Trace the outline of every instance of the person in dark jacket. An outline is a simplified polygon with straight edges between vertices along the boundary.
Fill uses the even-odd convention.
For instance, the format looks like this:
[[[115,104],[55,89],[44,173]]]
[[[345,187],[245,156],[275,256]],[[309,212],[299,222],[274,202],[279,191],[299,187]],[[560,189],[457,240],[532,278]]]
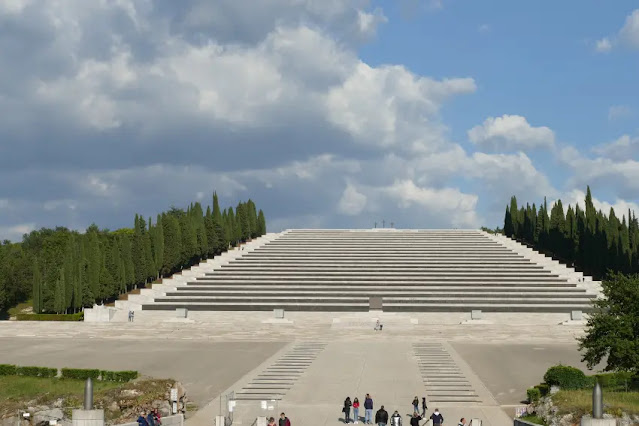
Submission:
[[[424,418],[426,414],[427,406],[426,399],[424,396],[422,399],[422,412],[421,417]]]
[[[148,425],[149,426],[155,426],[154,417],[152,410],[150,410],[146,418]]]
[[[376,412],[375,419],[375,423],[376,423],[380,426],[386,426],[388,422],[388,417],[389,419],[388,413],[384,408],[383,404],[380,409]]]
[[[349,423],[350,421],[350,411],[352,404],[350,398],[351,397],[347,397],[344,402],[343,411],[345,417],[344,419],[344,423]]]
[[[432,415],[430,417],[433,423],[433,426],[439,426],[443,425],[444,419],[443,417],[437,408],[436,408]]]
[[[364,405],[365,411],[365,423],[368,424],[372,424],[373,405],[373,401],[369,394],[366,394]]]
[[[279,426],[291,426],[291,422],[290,421],[285,415],[285,413],[281,413],[279,421]]]
[[[145,417],[146,413],[145,412],[141,412],[139,418],[138,416],[137,422],[139,425],[140,426],[148,426],[148,423]]]
[[[417,396],[415,396],[412,402],[413,408],[413,412],[419,414],[419,400]]]
[[[413,426],[419,426],[419,422],[423,419],[422,418],[418,413],[413,413],[413,414],[410,420],[410,425]]]

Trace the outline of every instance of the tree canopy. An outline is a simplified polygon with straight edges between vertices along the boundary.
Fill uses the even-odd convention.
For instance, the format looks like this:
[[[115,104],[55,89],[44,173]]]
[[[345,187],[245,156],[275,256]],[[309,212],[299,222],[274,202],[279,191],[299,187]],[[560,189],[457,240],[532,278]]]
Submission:
[[[244,241],[266,234],[266,226],[263,211],[257,212],[253,201],[241,202],[234,209],[230,207],[221,213],[217,196],[213,194],[212,206],[204,210],[198,201],[182,209],[174,207],[157,215],[155,222],[136,213],[131,228],[124,228],[113,231],[102,229],[93,224],[83,233],[60,227],[54,229],[44,228],[25,234],[21,243],[3,242],[0,246],[0,311],[32,297],[35,313],[49,312],[64,313],[114,298],[132,288],[174,273],[198,263]]]
[[[612,273],[602,283],[604,298],[594,302],[597,309],[590,317],[587,324],[586,335],[579,339],[579,348],[582,353],[582,360],[591,368],[606,360],[605,371],[628,371],[639,377],[639,274],[627,275],[619,273]]]
[[[620,218],[612,207],[607,215],[595,209],[590,189],[588,186],[583,209],[578,205],[565,207],[560,199],[556,201],[549,210],[546,199],[537,209],[536,204],[519,206],[516,197],[512,197],[510,203],[506,208],[504,220],[504,234],[523,242],[542,252],[549,254],[584,272],[597,278],[603,277],[608,270],[629,273],[639,272],[639,223],[634,213],[629,211]]]

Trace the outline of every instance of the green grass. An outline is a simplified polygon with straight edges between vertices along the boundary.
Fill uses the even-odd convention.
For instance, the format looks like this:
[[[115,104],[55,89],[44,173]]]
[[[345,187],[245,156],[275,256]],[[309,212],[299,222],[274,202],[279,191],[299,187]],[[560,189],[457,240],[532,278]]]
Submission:
[[[563,414],[572,413],[579,417],[592,412],[592,390],[562,390],[552,396],[553,403],[559,408],[558,414]],[[622,411],[631,415],[639,413],[639,391],[625,392],[613,392],[604,390],[603,394],[604,398],[604,412],[617,416],[621,416]]]
[[[540,425],[545,425],[546,423],[541,418],[534,414],[530,414],[528,415],[522,416],[520,419],[528,422]]]
[[[80,380],[49,378],[44,378],[20,376],[0,376],[0,401],[4,400],[33,399],[44,397],[48,395],[55,395],[59,397],[66,396],[78,395],[82,396],[84,389],[84,381]],[[102,390],[115,388],[121,385],[117,383],[109,382],[93,381],[94,392],[98,392]]]

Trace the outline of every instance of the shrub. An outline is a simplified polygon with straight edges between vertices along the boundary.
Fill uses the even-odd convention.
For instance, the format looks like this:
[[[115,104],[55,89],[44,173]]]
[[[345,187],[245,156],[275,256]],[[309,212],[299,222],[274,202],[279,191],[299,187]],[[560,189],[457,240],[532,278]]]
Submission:
[[[21,321],[83,321],[84,317],[84,312],[80,312],[75,314],[16,314],[16,320]]]
[[[548,395],[550,391],[550,387],[549,385],[545,383],[541,383],[541,384],[535,386],[540,392],[541,396],[544,397]]]
[[[539,389],[536,387],[531,388],[527,389],[527,395],[529,403],[534,403],[538,402],[541,397],[541,393]]]
[[[86,380],[87,378],[91,378],[96,381],[100,375],[100,370],[96,369],[82,369],[62,368],[61,373],[61,377],[67,379],[71,379]]]
[[[101,373],[101,380],[105,381],[122,382],[127,382],[134,379],[138,377],[138,371],[106,371],[102,370]]]
[[[587,386],[589,381],[583,372],[577,368],[563,365],[558,365],[549,368],[544,376],[544,382],[550,386],[558,386],[562,389],[570,390],[581,389]]]
[[[16,367],[15,365],[5,364],[0,364],[0,376],[15,375],[16,375]]]
[[[30,366],[23,367],[16,367],[16,374],[22,376],[39,377],[43,377],[47,378],[52,377],[56,377],[58,372],[57,368],[53,368]]]
[[[602,373],[591,376],[598,381],[603,388],[612,389],[618,389],[625,390],[626,386],[630,387],[632,382],[633,373],[625,372],[616,372],[612,373]],[[594,385],[594,379],[592,384]]]

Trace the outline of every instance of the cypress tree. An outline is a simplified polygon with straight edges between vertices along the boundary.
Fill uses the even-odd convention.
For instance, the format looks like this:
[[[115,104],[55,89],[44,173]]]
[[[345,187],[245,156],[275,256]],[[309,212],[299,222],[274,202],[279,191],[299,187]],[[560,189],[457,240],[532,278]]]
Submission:
[[[258,235],[261,236],[266,234],[266,229],[267,231],[265,217],[263,212],[260,208],[258,215]]]
[[[147,230],[145,225],[143,236],[144,248],[146,271],[145,282],[153,278],[157,275],[157,271],[155,269],[155,263],[153,254],[152,249],[152,245],[150,233],[152,229],[150,219],[149,217],[149,229]]]
[[[164,250],[162,274],[166,276],[177,270],[180,263],[182,250],[180,227],[178,220],[174,215],[169,214],[164,216],[162,221],[164,233]]]
[[[164,255],[164,228],[162,222],[162,216],[158,215],[157,217],[154,236],[154,246],[155,266],[158,279],[159,277],[164,263],[163,259]]]
[[[33,307],[34,313],[38,314],[42,312],[42,296],[41,292],[42,280],[38,259],[37,258],[32,262],[33,274]]]
[[[58,276],[54,290],[54,311],[59,314],[63,313],[65,309],[65,273],[62,267],[59,271]]]

